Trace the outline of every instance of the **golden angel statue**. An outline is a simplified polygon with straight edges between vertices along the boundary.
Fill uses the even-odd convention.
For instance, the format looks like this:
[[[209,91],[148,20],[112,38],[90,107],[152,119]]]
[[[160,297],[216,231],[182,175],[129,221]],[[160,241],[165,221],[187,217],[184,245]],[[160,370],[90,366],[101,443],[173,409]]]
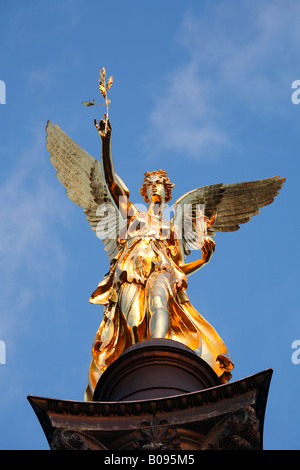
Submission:
[[[226,346],[215,330],[192,305],[187,294],[188,277],[209,262],[215,250],[214,236],[216,232],[228,232],[237,230],[241,224],[248,222],[264,206],[270,204],[278,193],[285,179],[277,177],[242,183],[226,184],[219,183],[198,188],[183,195],[173,205],[174,213],[170,221],[164,215],[164,208],[171,199],[173,186],[164,170],[146,172],[140,192],[147,204],[143,209],[131,202],[129,191],[115,170],[111,152],[111,125],[107,119],[95,124],[102,141],[102,157],[100,162],[91,156],[62,131],[58,125],[47,124],[47,146],[59,180],[67,189],[67,195],[72,201],[83,208],[92,229],[101,233],[110,262],[109,271],[90,297],[90,303],[104,305],[103,319],[95,336],[85,400],[92,400],[94,390],[101,375],[120,354],[135,343],[152,338],[168,338],[184,344],[210,365],[224,384],[230,379],[233,364]],[[185,262],[192,248],[201,250],[201,257],[195,261]]]

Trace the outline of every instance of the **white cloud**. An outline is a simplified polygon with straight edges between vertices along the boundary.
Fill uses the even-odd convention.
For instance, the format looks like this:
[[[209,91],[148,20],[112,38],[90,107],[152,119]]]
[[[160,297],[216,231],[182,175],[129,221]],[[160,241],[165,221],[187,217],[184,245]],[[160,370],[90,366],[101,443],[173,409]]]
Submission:
[[[165,149],[169,150],[176,149],[182,151],[186,151],[191,155],[196,155],[199,150],[211,144],[225,145],[226,141],[226,135],[215,125],[213,115],[215,114],[213,109],[209,107],[208,96],[211,91],[211,85],[200,80],[196,66],[191,62],[187,67],[183,67],[177,72],[172,74],[166,81],[168,84],[168,89],[162,92],[162,96],[157,97],[154,108],[149,117],[151,133],[153,132],[161,146]],[[155,142],[155,138],[151,137],[151,141]]]
[[[0,339],[5,340],[9,338],[17,339],[32,321],[33,312],[37,313],[37,304],[47,291],[47,286],[53,288],[55,282],[60,283],[63,277],[65,258],[63,252],[62,243],[56,233],[54,224],[59,218],[59,196],[47,179],[45,168],[50,167],[49,156],[45,147],[45,138],[44,133],[39,132],[38,136],[29,148],[16,160],[13,171],[0,187],[0,258],[1,262],[0,307]]]
[[[237,106],[241,110],[267,116],[271,114],[279,116],[286,112],[285,103],[290,104],[291,86],[292,81],[298,78],[296,60],[300,43],[300,33],[298,23],[300,12],[300,3],[293,0],[287,1],[280,0],[255,2],[245,0],[240,2],[232,1],[220,2],[210,6],[204,17],[196,17],[191,10],[186,14],[177,38],[178,45],[186,52],[186,61],[177,65],[167,74],[160,89],[156,90],[153,109],[149,115],[149,131],[145,139],[156,152],[160,150],[185,151],[185,156],[204,158],[212,154],[232,142],[232,138],[229,123],[236,114]]]

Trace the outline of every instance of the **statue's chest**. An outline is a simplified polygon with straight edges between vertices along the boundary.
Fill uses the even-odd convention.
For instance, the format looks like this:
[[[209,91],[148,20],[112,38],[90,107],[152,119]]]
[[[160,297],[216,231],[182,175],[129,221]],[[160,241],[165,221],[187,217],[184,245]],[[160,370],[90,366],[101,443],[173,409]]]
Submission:
[[[130,222],[127,230],[127,234],[128,238],[151,238],[161,240],[170,240],[172,232],[171,230],[170,221],[157,216],[148,214],[149,213],[140,212],[136,216],[132,218]]]

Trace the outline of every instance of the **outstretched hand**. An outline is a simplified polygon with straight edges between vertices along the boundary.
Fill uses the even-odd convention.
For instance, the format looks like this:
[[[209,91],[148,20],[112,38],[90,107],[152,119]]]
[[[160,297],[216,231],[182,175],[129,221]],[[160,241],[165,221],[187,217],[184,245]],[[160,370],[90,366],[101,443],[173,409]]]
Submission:
[[[206,225],[207,228],[211,228],[213,225],[215,221],[217,214],[215,211],[211,216],[212,217],[206,217],[206,216],[204,217]]]
[[[95,120],[94,118],[94,124],[99,134],[102,139],[111,137],[111,134],[112,128],[109,120],[107,120],[107,122],[103,120],[100,120],[98,125],[96,118]]]
[[[215,250],[215,243],[210,237],[206,237],[203,239],[203,243],[201,248],[202,252],[202,256],[205,261],[205,263],[208,263],[210,260]]]

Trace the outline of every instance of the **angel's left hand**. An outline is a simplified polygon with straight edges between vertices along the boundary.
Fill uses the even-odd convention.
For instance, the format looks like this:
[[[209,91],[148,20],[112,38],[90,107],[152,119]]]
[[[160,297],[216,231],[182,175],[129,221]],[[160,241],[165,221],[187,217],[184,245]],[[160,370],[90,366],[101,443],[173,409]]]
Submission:
[[[203,240],[203,242],[201,248],[202,252],[202,256],[206,263],[210,260],[215,250],[215,242],[209,237],[205,237]]]
[[[217,213],[215,211],[211,216],[210,218],[205,216],[205,221],[207,228],[211,228],[213,225],[215,221]]]

